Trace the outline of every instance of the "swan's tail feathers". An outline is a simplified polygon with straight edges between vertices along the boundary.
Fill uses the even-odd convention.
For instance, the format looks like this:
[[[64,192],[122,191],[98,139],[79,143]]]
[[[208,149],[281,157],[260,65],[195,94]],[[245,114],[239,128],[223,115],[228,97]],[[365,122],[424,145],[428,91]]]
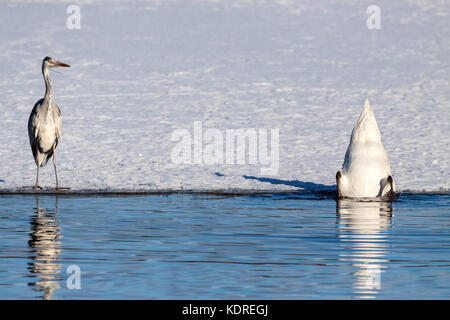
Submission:
[[[369,100],[367,97],[364,104],[364,109],[368,108],[371,109]]]
[[[359,117],[352,132],[351,142],[360,142],[365,143],[372,142],[381,143],[381,135],[376,121],[375,116],[371,107],[368,99],[365,100],[364,108]]]

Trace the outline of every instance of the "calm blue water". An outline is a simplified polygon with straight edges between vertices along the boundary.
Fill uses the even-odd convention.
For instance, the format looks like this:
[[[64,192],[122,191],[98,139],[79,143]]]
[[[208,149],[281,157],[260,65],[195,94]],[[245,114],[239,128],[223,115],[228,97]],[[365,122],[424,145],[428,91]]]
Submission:
[[[335,201],[328,196],[312,195],[260,195],[232,197],[205,195],[176,194],[161,196],[97,197],[11,195],[0,196],[0,299],[131,299],[324,299],[370,299],[374,298],[391,299],[450,299],[450,196],[426,195],[403,195],[394,203]],[[73,264],[81,270],[80,289],[69,289],[66,283],[75,284],[67,270]]]

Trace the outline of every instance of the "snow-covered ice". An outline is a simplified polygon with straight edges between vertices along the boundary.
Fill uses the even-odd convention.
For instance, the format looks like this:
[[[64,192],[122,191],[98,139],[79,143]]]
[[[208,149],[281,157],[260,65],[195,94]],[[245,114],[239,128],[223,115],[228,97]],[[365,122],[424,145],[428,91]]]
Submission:
[[[449,152],[450,62],[450,2],[429,0],[376,1],[381,10],[381,30],[369,30],[366,25],[368,7],[373,1],[214,0],[194,1],[12,1],[0,1],[0,88],[2,95],[0,106],[0,190],[14,190],[34,182],[35,167],[27,136],[28,117],[36,101],[43,97],[45,87],[41,73],[41,61],[46,56],[52,56],[73,66],[59,73],[52,73],[55,101],[61,108],[63,120],[62,138],[56,152],[61,185],[77,190],[149,191],[154,190],[235,191],[335,189],[335,172],[340,169],[353,127],[366,97],[370,99],[381,133],[398,191],[448,192],[450,188]],[[236,165],[176,164],[171,161],[172,133],[177,129],[187,129],[192,133],[195,121],[201,121],[204,128],[230,129],[249,128],[279,129],[279,169],[276,175],[261,175],[261,165]],[[81,30],[66,28],[67,6],[77,3],[81,10]],[[48,165],[41,170],[40,185],[54,187],[53,167]]]

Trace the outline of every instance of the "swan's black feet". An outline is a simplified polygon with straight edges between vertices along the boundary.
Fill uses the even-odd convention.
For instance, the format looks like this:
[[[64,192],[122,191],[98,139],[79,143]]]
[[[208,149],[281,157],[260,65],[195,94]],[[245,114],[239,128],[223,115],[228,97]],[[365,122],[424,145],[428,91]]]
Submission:
[[[35,190],[40,189],[38,190],[43,190],[43,189],[42,187],[38,185],[33,185],[35,186],[23,186],[24,189],[31,189]]]
[[[396,192],[394,190],[394,186],[393,179],[391,175],[389,175],[387,179],[387,182],[390,186],[390,190],[386,195],[386,197],[390,199],[394,199],[398,198],[398,196]]]
[[[336,174],[336,180],[337,190],[336,194],[337,198],[341,198],[340,189],[340,180],[342,176],[341,172],[339,170]]]
[[[393,190],[393,179],[391,175],[389,175],[387,179],[387,181],[390,185],[391,186],[391,190]]]

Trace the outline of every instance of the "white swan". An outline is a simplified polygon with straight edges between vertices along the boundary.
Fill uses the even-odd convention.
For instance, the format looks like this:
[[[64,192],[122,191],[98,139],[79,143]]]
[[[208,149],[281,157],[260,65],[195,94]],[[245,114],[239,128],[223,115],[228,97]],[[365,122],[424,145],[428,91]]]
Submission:
[[[395,188],[393,179],[390,172],[390,168],[387,156],[381,141],[381,135],[373,112],[370,106],[368,98],[366,99],[364,108],[354,127],[341,171],[337,171],[336,178],[338,197],[365,198],[379,197],[388,198],[395,197]]]

